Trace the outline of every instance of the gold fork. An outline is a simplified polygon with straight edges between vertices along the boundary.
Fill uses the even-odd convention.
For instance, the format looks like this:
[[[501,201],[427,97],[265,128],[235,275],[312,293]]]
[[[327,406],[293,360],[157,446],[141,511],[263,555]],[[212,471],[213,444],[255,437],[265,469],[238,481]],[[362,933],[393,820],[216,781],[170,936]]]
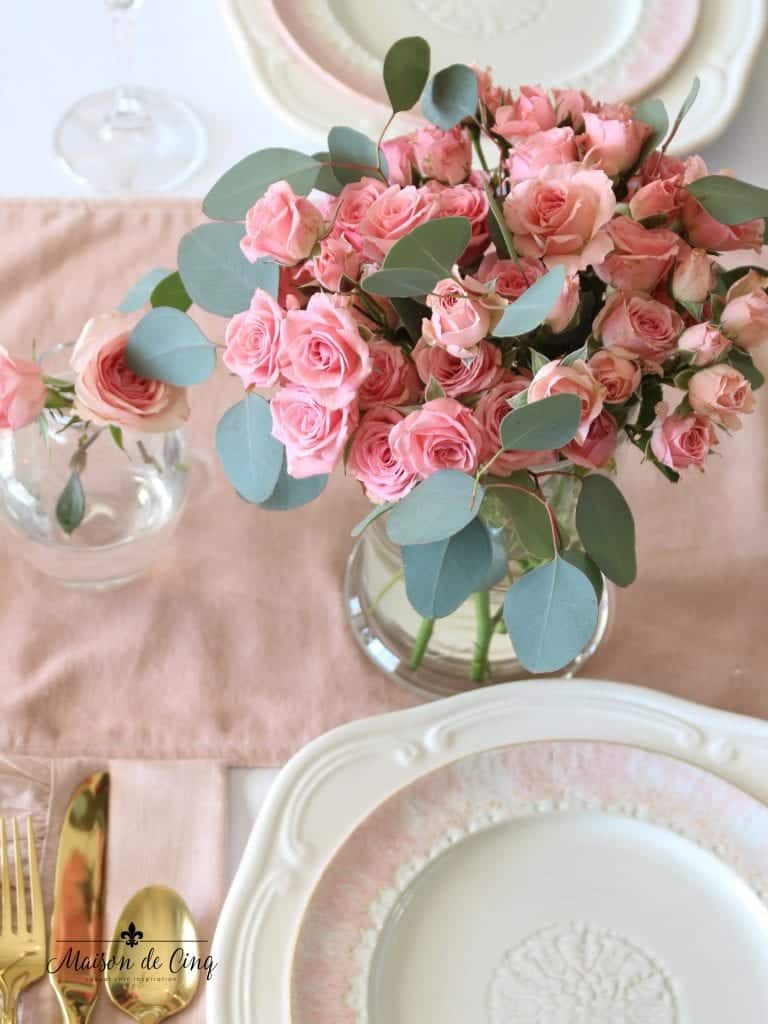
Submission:
[[[0,817],[0,894],[2,902],[0,913],[0,992],[3,998],[2,1024],[16,1024],[18,1000],[23,990],[43,976],[46,962],[46,939],[43,900],[31,819],[27,818],[27,842],[31,920],[28,914],[21,845],[17,818],[12,820],[12,831],[15,868],[15,922],[12,915],[11,878],[5,820]]]

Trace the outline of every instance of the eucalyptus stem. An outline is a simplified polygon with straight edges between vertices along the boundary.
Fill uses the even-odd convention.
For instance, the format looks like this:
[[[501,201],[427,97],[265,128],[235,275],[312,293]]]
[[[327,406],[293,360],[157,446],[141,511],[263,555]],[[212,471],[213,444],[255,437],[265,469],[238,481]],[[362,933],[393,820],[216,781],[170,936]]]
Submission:
[[[421,665],[434,629],[435,618],[423,618],[411,651],[410,666],[411,670],[417,670]]]
[[[386,595],[404,576],[404,570],[401,570],[396,573],[386,582],[375,596],[373,601],[366,611],[369,615],[374,613],[380,603]]]
[[[490,594],[488,590],[476,592],[474,596],[476,623],[476,635],[471,670],[471,678],[473,682],[481,683],[486,679],[489,668],[489,649],[495,627],[490,611]]]

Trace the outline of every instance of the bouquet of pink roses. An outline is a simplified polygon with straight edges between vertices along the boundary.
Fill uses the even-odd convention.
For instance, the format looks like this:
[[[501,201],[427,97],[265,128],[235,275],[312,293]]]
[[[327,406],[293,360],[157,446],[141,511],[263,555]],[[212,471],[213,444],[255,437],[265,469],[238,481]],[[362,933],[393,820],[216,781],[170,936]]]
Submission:
[[[179,269],[154,289],[151,310],[133,331],[126,355],[135,372],[180,386],[201,382],[213,369],[215,352],[185,312],[191,302],[229,318],[223,362],[243,382],[245,398],[225,413],[217,430],[217,448],[225,470],[241,497],[266,509],[289,509],[317,498],[337,465],[358,480],[375,506],[359,530],[385,512],[390,539],[401,546],[408,598],[428,623],[508,577],[512,580],[500,611],[519,657],[533,671],[553,671],[574,657],[594,631],[602,574],[623,587],[635,579],[634,523],[627,504],[611,477],[617,443],[623,437],[671,480],[690,468],[703,469],[711,449],[753,409],[753,389],[763,383],[749,352],[768,338],[768,277],[753,267],[728,272],[715,262],[717,252],[762,247],[768,192],[724,175],[709,175],[701,158],[673,159],[666,151],[698,90],[697,81],[672,127],[661,101],[605,105],[578,91],[523,87],[515,92],[494,84],[489,72],[455,64],[429,78],[429,46],[418,37],[399,40],[387,54],[383,73],[393,112],[375,142],[349,127],[331,128],[327,151],[310,156],[279,148],[253,153],[225,174],[205,198],[204,210],[214,222],[195,228],[179,243]],[[564,477],[577,494],[574,534],[570,535],[545,487],[551,477]],[[529,555],[512,574],[493,530],[506,516]],[[394,118],[420,101],[430,125],[405,136],[385,137]]]

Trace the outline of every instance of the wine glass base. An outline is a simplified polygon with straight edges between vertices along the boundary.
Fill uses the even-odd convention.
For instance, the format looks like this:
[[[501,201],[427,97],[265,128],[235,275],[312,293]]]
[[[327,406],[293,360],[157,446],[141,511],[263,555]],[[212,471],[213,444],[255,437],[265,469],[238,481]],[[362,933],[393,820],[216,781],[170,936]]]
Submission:
[[[207,154],[207,133],[198,115],[182,101],[172,96],[141,88],[131,88],[116,109],[116,92],[112,90],[93,94],[81,99],[64,115],[57,128],[54,141],[56,153],[68,171],[79,181],[102,193],[148,193],[172,190],[189,178],[202,164]]]

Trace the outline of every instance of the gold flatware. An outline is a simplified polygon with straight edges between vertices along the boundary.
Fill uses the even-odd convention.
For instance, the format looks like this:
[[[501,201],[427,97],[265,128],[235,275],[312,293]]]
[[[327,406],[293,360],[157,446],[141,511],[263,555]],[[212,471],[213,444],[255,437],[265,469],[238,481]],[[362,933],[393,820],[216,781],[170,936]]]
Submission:
[[[87,1024],[98,995],[101,977],[104,940],[105,863],[108,825],[109,773],[98,772],[85,779],[75,790],[67,809],[59,840],[51,931],[49,976],[67,1024]]]
[[[116,926],[109,953],[105,978],[108,995],[118,1008],[141,1024],[156,1024],[185,1009],[195,996],[200,977],[197,935],[193,919],[185,902],[175,891],[162,886],[151,886],[141,890],[127,903]]]
[[[17,818],[12,820],[15,897],[15,920],[12,912],[11,875],[5,820],[0,817],[0,892],[3,906],[0,912],[0,990],[3,1000],[2,1024],[16,1024],[19,997],[26,988],[41,978],[45,972],[46,950],[45,916],[34,836],[30,817],[26,823],[26,836],[29,882],[29,909],[27,905],[27,889],[24,876],[22,847]]]

